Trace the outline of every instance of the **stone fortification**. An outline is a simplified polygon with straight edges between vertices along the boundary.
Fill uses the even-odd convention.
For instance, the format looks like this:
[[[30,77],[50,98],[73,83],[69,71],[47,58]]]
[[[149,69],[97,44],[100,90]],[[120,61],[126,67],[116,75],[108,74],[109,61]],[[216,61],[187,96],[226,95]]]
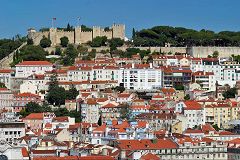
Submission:
[[[87,43],[88,41],[92,41],[92,39],[98,36],[102,37],[105,36],[109,39],[116,38],[126,39],[125,38],[125,25],[119,24],[113,24],[110,28],[106,30],[98,26],[94,26],[92,29],[92,31],[82,31],[81,26],[75,27],[74,31],[67,31],[59,30],[56,28],[50,28],[49,31],[37,32],[37,31],[33,29],[29,29],[28,32],[28,37],[32,39],[33,39],[35,45],[37,45],[41,42],[40,41],[44,36],[49,38],[51,41],[53,46],[60,44],[60,39],[65,36],[66,37],[68,37],[69,41],[69,43],[78,44]]]

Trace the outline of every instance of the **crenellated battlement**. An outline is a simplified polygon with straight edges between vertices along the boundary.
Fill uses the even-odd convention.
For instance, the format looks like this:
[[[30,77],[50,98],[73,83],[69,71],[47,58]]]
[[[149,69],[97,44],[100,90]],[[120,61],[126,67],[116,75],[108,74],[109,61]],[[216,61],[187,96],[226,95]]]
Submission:
[[[105,36],[109,39],[115,38],[119,38],[124,39],[125,37],[125,25],[121,24],[113,24],[109,29],[108,31],[105,31],[104,28],[99,27],[101,26],[94,26],[92,27],[92,31],[82,31],[82,30],[81,26],[79,26],[75,27],[74,31],[65,31],[60,29],[54,28],[49,28],[49,31],[44,31],[38,32],[32,28],[28,30],[28,37],[34,39],[34,44],[38,45],[43,36],[48,37],[49,37],[52,42],[52,46],[60,44],[60,39],[65,36],[68,37],[69,41],[69,43],[79,44],[83,43],[87,43],[88,41],[92,41],[92,39],[98,36],[101,36],[99,37]]]

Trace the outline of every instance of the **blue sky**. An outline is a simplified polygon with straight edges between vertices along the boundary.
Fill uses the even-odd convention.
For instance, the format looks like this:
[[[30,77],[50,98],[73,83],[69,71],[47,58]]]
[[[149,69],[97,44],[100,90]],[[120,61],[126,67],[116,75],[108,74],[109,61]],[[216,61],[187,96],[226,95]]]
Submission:
[[[239,12],[240,0],[0,0],[0,38],[10,38],[17,34],[25,35],[28,28],[33,27],[37,29],[44,27],[51,27],[51,17],[57,17],[56,25],[60,27],[66,26],[68,22],[73,25],[77,25],[77,17],[81,17],[81,23],[90,26],[94,25],[109,26],[113,23],[124,23],[126,27],[127,36],[130,36],[133,27],[138,30],[145,28],[149,28],[156,25],[167,25],[184,27],[196,29],[208,29],[216,31],[227,30],[240,31],[240,16]]]

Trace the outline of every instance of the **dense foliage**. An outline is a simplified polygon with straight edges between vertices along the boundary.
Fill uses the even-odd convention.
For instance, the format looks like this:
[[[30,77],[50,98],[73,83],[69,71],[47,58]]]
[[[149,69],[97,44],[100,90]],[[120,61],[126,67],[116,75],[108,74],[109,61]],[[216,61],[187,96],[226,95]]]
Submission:
[[[12,40],[8,39],[1,39],[0,42],[0,59],[2,59],[7,56],[16,49],[20,46],[21,46],[22,42],[22,40],[20,39],[14,40],[13,38]]]
[[[46,104],[44,103],[43,105],[39,105],[39,104],[34,102],[30,102],[25,106],[26,108],[22,110],[21,110],[19,114],[23,117],[25,117],[32,113],[36,113],[49,112],[54,112],[57,117],[63,116],[67,116],[74,117],[76,122],[81,122],[81,116],[80,112],[76,111],[77,110],[69,111],[65,108],[60,108],[60,107],[56,109],[53,109]]]
[[[46,48],[51,46],[51,40],[46,37],[43,37],[40,41],[40,45],[42,48]]]
[[[163,46],[167,43],[169,43],[173,46],[226,46],[240,46],[240,32],[227,31],[223,31],[218,33],[216,33],[212,31],[203,29],[199,31],[194,30],[181,27],[161,26],[155,26],[155,27],[148,29],[144,29],[140,31],[136,32],[133,29],[133,41],[135,46]]]
[[[20,49],[20,51],[17,50],[13,56],[13,61],[12,66],[13,66],[18,63],[22,61],[26,61],[28,60],[33,61],[42,60],[46,60],[46,55],[49,54],[45,51],[44,50],[41,46],[27,45],[25,46],[24,47]]]
[[[234,88],[230,88],[222,94],[225,99],[231,98],[235,98],[236,93],[237,95],[237,90],[234,86]]]
[[[94,39],[90,42],[89,43],[91,47],[97,47],[106,46],[107,38],[106,36],[100,37],[101,36],[96,36],[98,37],[92,38]]]
[[[78,50],[71,44],[70,43],[64,52],[63,63],[63,64],[67,66],[69,65],[73,65],[74,61],[75,63],[75,59],[78,55]]]
[[[61,42],[60,43],[62,47],[67,47],[67,46],[69,42],[69,41],[68,37],[65,36],[61,38],[60,39]]]
[[[55,72],[50,78],[50,81],[48,91],[46,98],[46,99],[48,102],[50,104],[58,106],[65,104],[65,100],[72,100],[76,99],[77,95],[79,94],[75,87],[71,86],[71,87],[67,92],[62,86],[61,88],[58,84],[57,77],[56,79],[57,75]]]

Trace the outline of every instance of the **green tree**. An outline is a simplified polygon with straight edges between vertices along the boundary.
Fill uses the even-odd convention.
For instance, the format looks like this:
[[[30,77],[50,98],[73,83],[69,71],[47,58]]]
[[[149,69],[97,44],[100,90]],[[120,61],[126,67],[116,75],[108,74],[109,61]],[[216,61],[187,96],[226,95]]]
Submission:
[[[15,54],[15,59],[11,65],[13,66],[22,61],[37,61],[46,60],[46,57],[47,53],[42,47],[38,46],[31,45],[27,45],[25,46],[19,51],[17,50]]]
[[[190,95],[188,94],[184,96],[184,100],[190,100]]]
[[[75,100],[76,98],[79,94],[79,93],[76,88],[72,85],[70,89],[67,91],[66,92],[66,99],[71,100]]]
[[[33,39],[29,38],[27,40],[27,45],[33,45]]]
[[[212,55],[213,58],[218,58],[219,56],[219,52],[218,51],[214,51]]]
[[[234,87],[232,88],[231,88],[226,91],[222,94],[225,99],[231,98],[235,98],[235,97],[237,93],[237,89]]]
[[[175,85],[175,89],[178,90],[184,90],[184,86],[179,84],[180,85]]]
[[[60,43],[62,47],[67,47],[69,42],[69,41],[68,37],[64,36],[65,37],[61,37],[60,40],[61,42]]]
[[[221,130],[221,128],[219,128],[217,124],[212,125],[212,127],[217,131]]]
[[[110,51],[116,50],[118,48],[116,47],[121,47],[124,43],[124,41],[122,39],[118,38],[111,38],[113,39],[109,40]]]
[[[134,27],[132,30],[132,39],[135,39],[136,33]]]
[[[58,85],[57,76],[55,73],[50,77],[49,87],[48,88],[48,92],[46,96],[46,100],[47,100],[49,104],[60,106],[60,105],[65,104],[66,94],[65,89],[63,87],[59,87]]]
[[[60,47],[56,47],[55,51],[55,55],[61,55],[62,53],[62,51]]]
[[[4,83],[0,82],[0,88],[7,88]]]
[[[42,48],[46,48],[51,46],[51,40],[45,37],[43,37],[40,41],[40,45]]]
[[[129,120],[131,118],[132,114],[132,112],[128,104],[120,104],[122,105],[118,107],[122,108],[120,110],[120,117],[121,119],[125,119]]]
[[[75,59],[78,55],[78,50],[72,45],[70,43],[64,52],[65,58],[64,56],[63,63],[65,65],[72,65],[75,61]]]
[[[56,86],[58,87],[55,87],[50,90],[49,91],[47,94],[46,98],[49,104],[56,105],[54,106],[59,106],[65,104],[66,95],[65,90],[63,87]]]
[[[117,87],[113,88],[114,90],[121,93],[125,91],[125,88],[122,86],[115,86]]]
[[[77,48],[78,52],[82,55],[86,54],[88,52],[88,48],[81,45],[80,44]]]
[[[107,37],[105,36],[102,37],[98,36],[94,38],[93,38],[92,42],[90,42],[91,47],[98,47],[105,46],[107,41]]]

